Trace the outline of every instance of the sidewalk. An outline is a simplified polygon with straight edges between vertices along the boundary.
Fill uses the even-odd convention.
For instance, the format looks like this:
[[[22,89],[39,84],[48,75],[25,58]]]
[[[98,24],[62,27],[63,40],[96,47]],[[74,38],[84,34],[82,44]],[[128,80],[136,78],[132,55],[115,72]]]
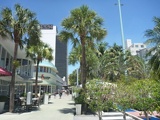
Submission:
[[[73,120],[75,107],[74,104],[73,100],[72,102],[72,97],[71,95],[67,96],[68,95],[63,94],[61,99],[60,100],[58,94],[55,99],[54,96],[52,96],[49,102],[49,104],[44,105],[40,105],[40,109],[34,110],[30,112],[18,113],[11,113],[7,112],[7,113],[0,114],[0,120]]]

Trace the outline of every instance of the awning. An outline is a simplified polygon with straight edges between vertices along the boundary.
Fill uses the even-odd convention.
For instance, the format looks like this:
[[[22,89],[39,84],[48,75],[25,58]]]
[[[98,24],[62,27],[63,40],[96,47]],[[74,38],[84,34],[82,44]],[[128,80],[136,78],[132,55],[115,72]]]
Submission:
[[[12,74],[12,73],[1,67],[0,68],[0,76],[11,76]]]
[[[40,83],[43,81],[41,78],[38,78],[37,82]],[[35,77],[30,79],[31,80],[35,83],[36,79]]]
[[[51,86],[54,85],[50,83],[46,80],[43,80],[40,84],[39,82],[38,85],[43,85],[47,86]]]
[[[18,75],[15,75],[15,82],[24,82],[24,79]],[[11,82],[9,81],[11,81],[11,77],[13,76],[0,76],[0,79],[7,81]]]

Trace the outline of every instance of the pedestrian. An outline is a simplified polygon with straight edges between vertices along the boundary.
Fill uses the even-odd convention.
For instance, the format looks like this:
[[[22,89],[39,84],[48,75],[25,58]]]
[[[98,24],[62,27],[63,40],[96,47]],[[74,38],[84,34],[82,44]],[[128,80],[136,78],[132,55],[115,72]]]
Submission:
[[[68,96],[69,94],[69,90],[67,88],[66,92]]]
[[[53,94],[55,99],[56,98],[56,94],[58,93],[54,92]]]
[[[59,89],[59,97],[61,100],[62,93],[61,89],[60,91]]]

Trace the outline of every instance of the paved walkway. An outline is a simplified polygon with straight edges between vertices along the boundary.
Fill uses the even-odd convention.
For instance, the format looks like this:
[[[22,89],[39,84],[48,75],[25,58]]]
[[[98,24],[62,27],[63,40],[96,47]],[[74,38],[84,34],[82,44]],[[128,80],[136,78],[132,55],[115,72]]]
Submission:
[[[66,96],[68,95],[62,95],[62,97],[60,100],[59,98],[58,94],[55,99],[54,96],[52,96],[49,102],[49,104],[44,104],[39,106],[41,107],[38,109],[37,108],[31,111],[32,112],[15,113],[11,113],[7,112],[2,114],[0,114],[0,120],[98,120],[98,116],[96,115],[74,115],[75,111],[74,101],[72,99],[72,95]],[[110,119],[105,118],[107,117],[103,117],[103,119],[112,120]]]
[[[62,95],[62,97],[60,100],[58,94],[55,99],[53,95],[51,98],[49,104],[43,105],[40,106],[40,109],[31,111],[32,112],[16,113],[11,113],[7,112],[7,113],[0,114],[0,120],[73,120],[75,108],[74,103],[72,100],[72,99],[71,95],[67,96],[68,95]]]

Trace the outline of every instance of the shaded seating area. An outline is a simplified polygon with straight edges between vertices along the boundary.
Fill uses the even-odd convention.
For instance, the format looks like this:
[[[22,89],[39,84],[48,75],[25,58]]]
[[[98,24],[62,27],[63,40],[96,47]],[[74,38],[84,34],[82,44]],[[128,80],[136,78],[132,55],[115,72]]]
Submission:
[[[29,96],[23,97],[19,97],[15,98],[15,112],[21,112],[30,111],[34,108],[35,110],[35,107],[39,108],[41,104],[43,104],[44,99],[44,95],[40,95],[39,97],[35,97],[35,96],[31,94],[26,94]]]

